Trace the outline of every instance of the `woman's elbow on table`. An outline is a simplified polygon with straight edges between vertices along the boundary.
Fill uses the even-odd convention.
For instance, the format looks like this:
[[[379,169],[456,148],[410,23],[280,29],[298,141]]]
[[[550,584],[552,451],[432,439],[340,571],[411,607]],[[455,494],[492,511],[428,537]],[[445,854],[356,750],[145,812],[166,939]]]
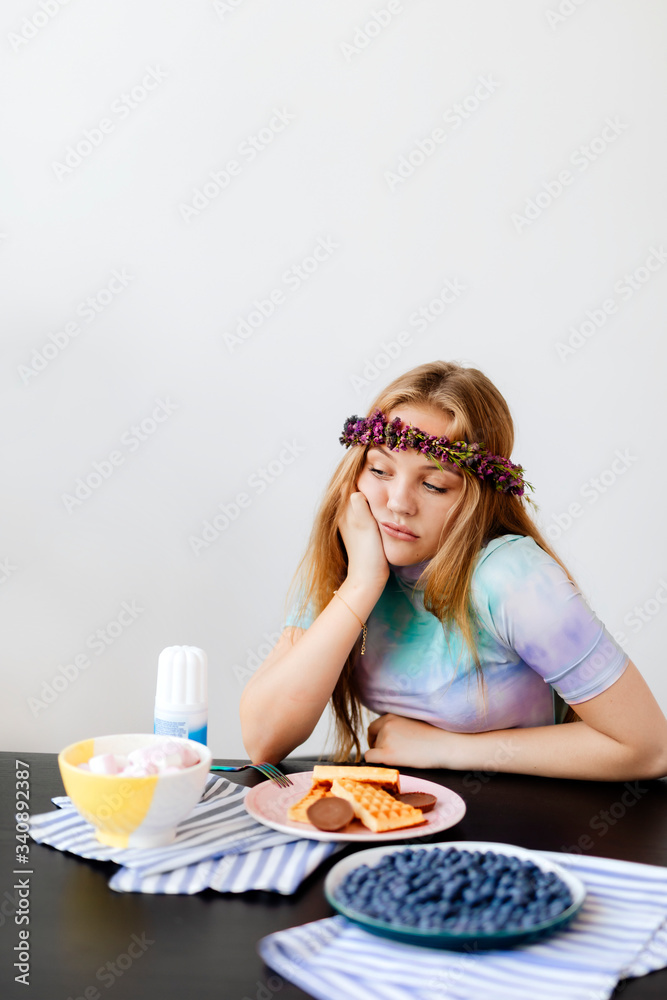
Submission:
[[[575,705],[575,709],[581,720],[594,729],[621,744],[628,766],[632,772],[632,780],[647,780],[667,777],[667,720],[643,677],[633,662],[629,661],[626,669],[619,679],[606,691],[586,702]]]
[[[282,757],[276,756],[278,748],[269,731],[267,725],[262,722],[248,704],[244,704],[244,695],[242,695],[240,707],[240,718],[243,744],[248,757],[252,763],[277,763]]]
[[[636,780],[649,780],[667,777],[667,744],[663,744],[663,746],[657,749],[652,753],[645,753],[637,760],[637,769]]]
[[[253,740],[249,739],[244,736],[243,742],[249,759],[253,764],[264,763],[278,764],[288,756],[299,744],[279,744],[278,742],[267,739],[257,738]]]

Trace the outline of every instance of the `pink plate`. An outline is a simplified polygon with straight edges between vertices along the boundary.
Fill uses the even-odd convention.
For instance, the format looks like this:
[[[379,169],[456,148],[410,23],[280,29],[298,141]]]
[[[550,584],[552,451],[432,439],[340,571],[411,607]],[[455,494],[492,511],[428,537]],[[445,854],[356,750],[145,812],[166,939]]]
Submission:
[[[288,809],[306,795],[312,783],[312,770],[288,775],[294,784],[285,789],[268,780],[250,789],[244,800],[247,812],[262,824],[284,833],[293,833],[303,838],[324,841],[344,841],[377,842],[412,839],[429,836],[453,827],[462,819],[466,811],[465,802],[459,795],[447,788],[430,781],[405,775],[400,776],[401,792],[424,792],[434,794],[437,800],[434,809],[424,814],[426,822],[421,825],[375,834],[355,819],[341,830],[332,832],[322,831],[309,824],[291,821],[287,817]]]

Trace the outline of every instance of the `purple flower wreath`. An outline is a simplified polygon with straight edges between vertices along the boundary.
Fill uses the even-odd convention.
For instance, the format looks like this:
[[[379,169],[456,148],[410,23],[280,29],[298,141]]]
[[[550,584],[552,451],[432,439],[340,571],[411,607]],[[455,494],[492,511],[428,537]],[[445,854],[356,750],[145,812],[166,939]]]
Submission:
[[[404,450],[409,446],[427,455],[444,472],[439,460],[447,461],[489,483],[498,491],[522,497],[526,487],[533,490],[532,484],[524,482],[522,466],[514,464],[504,457],[491,454],[485,450],[483,443],[451,442],[446,436],[438,437],[430,435],[411,425],[403,425],[399,417],[389,422],[381,410],[377,409],[367,418],[352,416],[345,421],[343,433],[339,440],[346,448],[354,444],[366,445],[370,444],[385,445],[391,450]]]

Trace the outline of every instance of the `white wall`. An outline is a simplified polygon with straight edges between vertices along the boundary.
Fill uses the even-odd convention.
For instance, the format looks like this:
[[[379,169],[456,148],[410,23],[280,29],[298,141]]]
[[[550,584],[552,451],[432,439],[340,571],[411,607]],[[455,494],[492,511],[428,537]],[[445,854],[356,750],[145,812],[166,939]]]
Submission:
[[[667,564],[664,542],[664,308],[667,286],[665,165],[666,7],[656,2],[515,2],[236,0],[226,2],[5,0],[0,129],[6,146],[1,183],[3,514],[0,536],[3,691],[10,706],[2,727],[2,748],[51,751],[93,733],[151,730],[157,656],[165,645],[187,643],[207,649],[211,667],[210,743],[216,755],[245,756],[237,717],[244,670],[281,625],[283,600],[326,480],[343,452],[337,440],[346,416],[364,411],[382,384],[419,363],[441,357],[479,366],[499,385],[519,425],[514,455],[535,485],[543,521],[595,609],[640,666],[666,710]],[[249,505],[196,554],[191,539],[241,492]],[[281,301],[246,340],[229,341],[241,318],[274,292]],[[80,504],[66,499],[97,464],[109,475]],[[466,289],[437,315],[430,305],[449,280]],[[568,354],[558,351],[591,310],[598,319]],[[291,270],[327,244],[304,281]],[[262,491],[255,473],[270,464],[277,475]],[[124,627],[112,625],[125,603],[136,608]],[[250,159],[248,135],[271,139]],[[239,165],[235,176],[211,182],[231,159]],[[94,634],[109,625],[117,635],[105,647]],[[323,725],[302,752],[323,747]],[[420,330],[413,314],[424,306],[431,320]],[[184,210],[203,187],[198,214]],[[538,195],[532,221],[520,221]]]

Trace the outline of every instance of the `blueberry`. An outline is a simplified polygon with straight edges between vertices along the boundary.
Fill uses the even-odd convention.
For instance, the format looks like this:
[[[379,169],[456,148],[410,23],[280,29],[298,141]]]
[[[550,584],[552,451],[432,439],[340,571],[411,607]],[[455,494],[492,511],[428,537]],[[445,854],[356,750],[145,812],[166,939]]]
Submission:
[[[376,867],[360,866],[345,878],[337,890],[336,897],[353,909],[397,926],[419,927],[430,932],[444,930],[454,933],[530,930],[563,912],[572,902],[571,892],[556,874],[543,872],[532,862],[488,852],[474,852],[452,848],[427,850],[411,848],[384,856]]]
[[[406,879],[396,879],[392,884],[390,890],[391,896],[395,899],[403,898],[409,890],[409,885]]]
[[[430,873],[422,871],[412,876],[411,885],[415,888],[419,888],[426,884],[430,879]]]

